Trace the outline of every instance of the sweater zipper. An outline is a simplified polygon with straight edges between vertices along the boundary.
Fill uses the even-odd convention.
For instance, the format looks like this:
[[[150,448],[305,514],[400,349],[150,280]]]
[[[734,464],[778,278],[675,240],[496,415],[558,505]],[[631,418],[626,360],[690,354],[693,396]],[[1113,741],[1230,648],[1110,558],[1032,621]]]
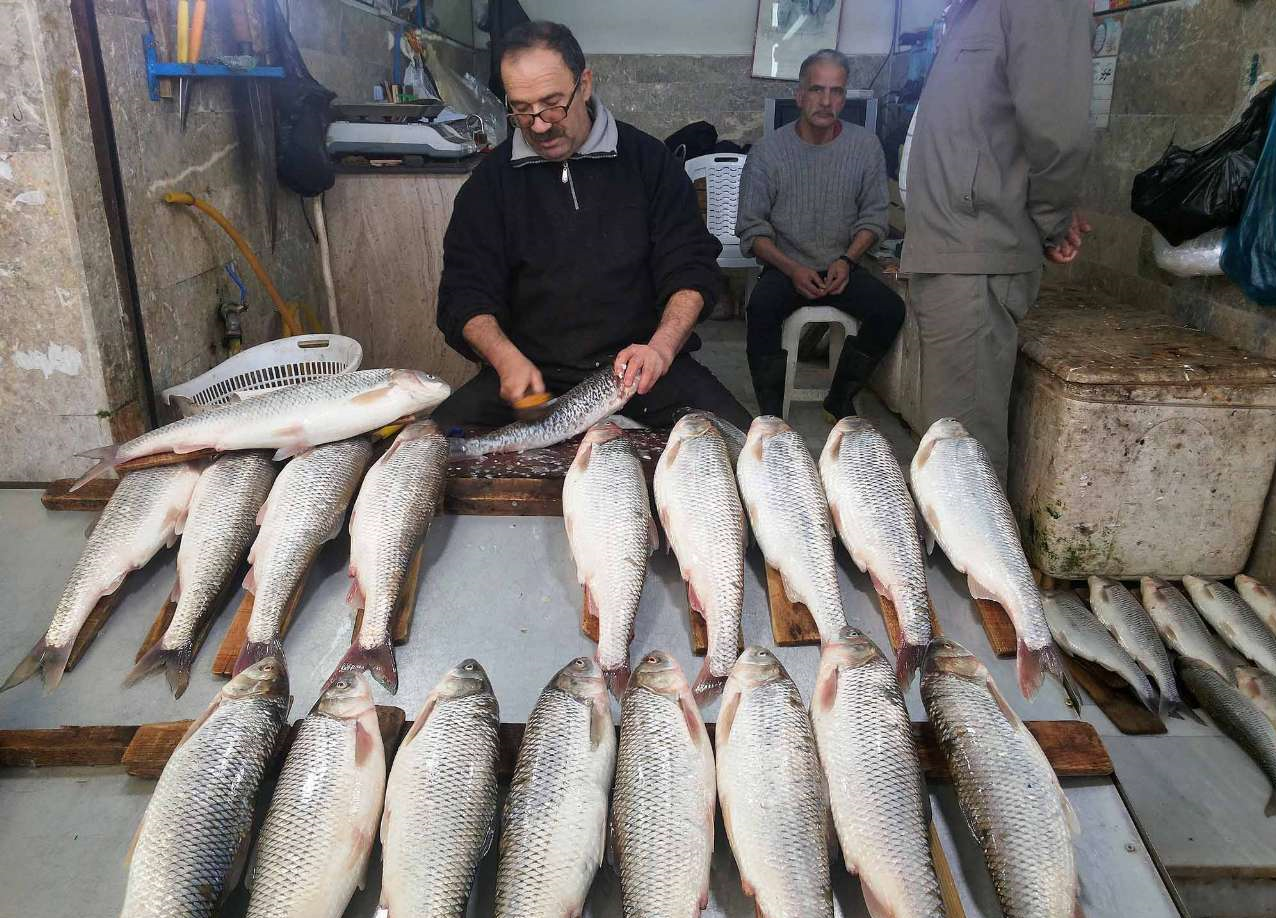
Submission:
[[[568,185],[575,210],[579,211],[579,204],[574,186],[574,183],[569,168],[568,162],[564,161],[561,178],[561,182]]]

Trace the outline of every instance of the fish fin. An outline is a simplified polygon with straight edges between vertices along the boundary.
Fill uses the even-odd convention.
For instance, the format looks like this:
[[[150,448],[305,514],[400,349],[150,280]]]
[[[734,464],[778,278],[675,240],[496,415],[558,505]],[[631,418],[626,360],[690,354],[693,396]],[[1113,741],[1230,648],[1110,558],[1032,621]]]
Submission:
[[[1013,709],[989,674],[986,681],[986,687],[1006,721],[1017,729],[1021,728],[1025,729],[1022,721]]]
[[[821,665],[818,670],[817,679],[813,693],[811,703],[812,710],[827,711],[832,709],[836,696],[839,670],[837,666],[831,665],[827,666]]]
[[[193,645],[187,644],[177,648],[167,649],[158,641],[143,656],[128,674],[123,683],[125,687],[131,687],[148,675],[162,668],[165,670],[166,679],[175,699],[180,699],[188,686],[193,659]]]
[[[904,639],[896,653],[895,669],[901,691],[906,691],[912,683],[915,674],[920,667],[926,654],[927,644],[913,644]]]
[[[1163,695],[1162,697],[1162,704],[1165,708],[1165,712],[1168,716],[1180,719],[1184,717],[1204,726],[1205,722],[1200,716],[1192,707],[1181,699],[1170,701],[1167,704]]]
[[[277,637],[271,640],[259,642],[247,640],[233,668],[232,677],[257,662],[270,656],[274,656],[283,659],[283,650],[282,641]]]
[[[687,590],[688,602],[692,610],[699,614],[707,620],[707,616],[703,604],[700,600],[690,580],[687,580]]]
[[[250,566],[243,581],[242,586],[246,592],[256,594],[256,587],[255,566]]]
[[[118,446],[113,445],[86,451],[77,455],[83,458],[98,459],[96,464],[70,487],[69,491],[74,492],[88,482],[103,476],[114,469],[118,464]]]
[[[693,688],[694,697],[698,704],[703,705],[717,697],[722,691],[726,681],[726,676],[716,676],[711,673],[709,661],[706,657],[696,678]]]
[[[1157,693],[1151,687],[1149,682],[1146,691],[1140,691],[1137,687],[1131,686],[1139,700],[1149,712],[1155,716],[1159,716],[1159,701]]]
[[[1070,835],[1074,839],[1082,834],[1080,819],[1058,780],[1056,776],[1056,785],[1060,804],[1060,808],[1063,813]]]
[[[1000,600],[986,587],[972,575],[968,574],[967,578],[968,590],[972,598],[979,600],[984,600],[994,602],[1000,602]]]
[[[219,908],[215,910],[220,912],[220,905],[224,903],[238,886],[244,876],[250,853],[252,849],[252,832],[250,826],[241,836],[234,856],[228,868],[223,887],[218,900]]]
[[[611,670],[604,670],[604,678],[608,687],[617,699],[622,699],[627,689],[631,674],[630,664],[627,660],[624,664]]]
[[[91,537],[101,519],[101,512],[93,516],[85,527],[84,536],[86,540]]]
[[[880,896],[870,883],[861,878],[861,888],[865,901],[866,909],[871,918],[897,918],[897,913],[885,899]]]
[[[783,571],[780,571],[781,580],[783,591],[787,600],[792,604],[798,604],[802,602],[801,598],[791,584],[788,578]]]
[[[592,748],[597,748],[613,730],[610,701],[605,694],[595,696],[591,705],[590,739]]]
[[[917,509],[919,535],[927,555],[932,554],[936,543],[935,524],[932,518],[933,514],[928,505],[919,505]]]
[[[660,457],[667,467],[676,461],[678,454],[680,453],[683,441],[678,441],[667,445]]]
[[[351,645],[323,687],[324,692],[344,673],[354,671],[366,672],[392,694],[397,694],[398,682],[397,663],[391,637],[387,634],[383,640],[374,647],[363,647],[357,642]]]
[[[659,531],[656,524],[655,519],[649,516],[648,519],[648,536],[649,554],[655,554],[660,546],[660,540]]]
[[[1020,637],[1018,641],[1017,654],[1017,673],[1019,685],[1022,695],[1027,699],[1034,697],[1043,681],[1044,677],[1038,652],[1034,652]]]
[[[138,823],[126,853],[124,862],[126,867],[130,866],[136,849],[142,835],[146,820],[146,812],[144,811]]]
[[[1269,798],[1264,811],[1265,816],[1269,818],[1276,814],[1276,791],[1273,791],[1273,793]]]
[[[597,601],[589,587],[588,582],[582,583],[584,609],[587,615],[596,621],[600,620],[599,609]]]
[[[46,688],[46,692],[55,688],[64,670],[69,653],[69,646],[61,649],[55,648],[48,644],[46,637],[41,637],[25,658],[18,664],[5,682],[0,687],[0,693],[12,688],[31,678],[37,671],[41,672]]]
[[[1078,686],[1071,676],[1057,647],[1052,644],[1038,652],[1042,667],[1056,679],[1065,692],[1074,710],[1079,718],[1082,704],[1082,694]]]
[[[346,595],[346,604],[353,609],[361,609],[365,608],[366,598],[363,591],[360,586],[356,571],[352,565],[349,571],[351,582]]]
[[[715,732],[715,744],[719,750],[723,743],[728,742],[740,701],[740,695],[736,690],[725,694],[720,707]],[[707,661],[703,670],[707,671]]]
[[[593,441],[586,439],[582,441],[571,465],[583,472],[586,470],[592,457],[593,447]]]
[[[496,819],[492,818],[488,823],[484,840],[479,857],[480,860],[488,854],[492,848],[494,844],[496,836]]]
[[[363,766],[375,752],[375,744],[381,742],[380,737],[374,737],[361,720],[355,720],[355,766]]]
[[[376,404],[388,395],[392,394],[395,390],[395,386],[384,386],[367,390],[354,396],[350,400],[350,404],[355,405],[361,405]]]

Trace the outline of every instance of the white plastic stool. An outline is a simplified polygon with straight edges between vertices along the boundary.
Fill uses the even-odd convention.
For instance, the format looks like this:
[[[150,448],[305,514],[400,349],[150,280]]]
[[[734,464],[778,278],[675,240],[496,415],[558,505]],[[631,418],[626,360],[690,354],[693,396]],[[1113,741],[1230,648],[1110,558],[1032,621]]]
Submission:
[[[823,389],[795,388],[799,341],[802,330],[807,324],[824,323],[830,324],[829,368],[835,372],[845,339],[858,334],[859,322],[840,310],[830,306],[810,306],[800,308],[784,321],[782,328],[782,346],[787,355],[783,400],[783,414],[785,418],[789,416],[791,401],[822,401],[827,393]]]

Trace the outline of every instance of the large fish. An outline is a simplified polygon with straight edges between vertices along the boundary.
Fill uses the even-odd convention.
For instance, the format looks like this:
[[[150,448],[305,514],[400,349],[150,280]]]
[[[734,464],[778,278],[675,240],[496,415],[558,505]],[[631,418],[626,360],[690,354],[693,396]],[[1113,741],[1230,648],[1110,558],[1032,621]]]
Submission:
[[[1276,594],[1267,586],[1255,578],[1244,574],[1240,574],[1235,577],[1236,591],[1255,611],[1271,632],[1276,633]]]
[[[624,693],[629,675],[629,647],[647,570],[648,558],[658,542],[643,468],[632,444],[616,424],[605,420],[592,427],[584,437],[563,484],[562,499],[564,524],[588,611],[598,622],[598,658],[607,680],[618,697]]]
[[[397,692],[398,676],[391,634],[391,619],[414,554],[439,507],[446,476],[448,443],[432,421],[420,421],[404,428],[384,454],[368,470],[351,511],[349,575],[353,578],[349,596],[352,606],[364,610],[359,631],[336,671],[366,670],[391,692]]]
[[[944,910],[929,845],[930,803],[909,716],[893,667],[870,638],[849,626],[823,648],[810,712],[821,763],[827,779],[833,820],[848,871],[858,874],[870,915],[876,918],[943,918]]]
[[[1088,578],[1090,606],[1098,620],[1105,626],[1116,640],[1148,673],[1156,684],[1160,695],[1158,713],[1163,717],[1167,715],[1177,717],[1184,715],[1199,720],[1197,716],[1181,698],[1175,678],[1173,665],[1150,615],[1123,584],[1107,577],[1092,576]]]
[[[1035,695],[1046,671],[1057,677],[1076,701],[1077,697],[1050,632],[1007,496],[984,447],[955,419],[945,418],[935,421],[923,437],[911,464],[911,484],[924,520],[956,570],[966,574],[971,597],[999,602],[1012,621],[1018,638],[1017,671],[1020,690],[1027,699]]]
[[[1276,677],[1257,667],[1243,666],[1236,669],[1235,673],[1237,688],[1276,726]]]
[[[203,471],[193,491],[177,558],[177,580],[170,599],[176,603],[165,634],[145,654],[126,678],[125,685],[131,685],[147,675],[162,668],[175,698],[180,698],[188,686],[195,644],[216,616],[217,603],[248,549],[256,529],[256,517],[275,480],[275,469],[267,451],[246,451],[223,454]]]
[[[474,659],[466,659],[451,669],[431,692],[396,754],[386,789],[381,835],[384,862],[380,902],[387,918],[464,918],[477,865],[490,848],[494,832],[498,793],[499,709],[486,673]]]
[[[1163,579],[1144,576],[1140,582],[1142,603],[1167,646],[1181,655],[1206,662],[1229,681],[1234,681],[1231,655],[1210,631],[1191,602],[1175,587]]]
[[[198,464],[184,463],[133,472],[123,477],[97,521],[63,589],[47,631],[0,688],[1,692],[22,683],[40,671],[46,691],[52,691],[60,682],[77,635],[100,599],[118,590],[127,574],[144,566],[162,547],[172,544],[181,533],[192,494],[201,473]]]
[[[641,660],[624,697],[612,803],[612,831],[625,915],[694,916],[707,906],[716,809],[714,756],[711,745],[689,685],[678,663],[665,651],[651,651]]]
[[[270,806],[256,844],[246,918],[341,918],[356,887],[364,886],[364,876],[380,816],[386,777],[384,748],[369,682],[359,673],[345,673],[325,689],[311,714],[300,723],[271,797]]]
[[[122,918],[210,918],[226,894],[236,885],[249,848],[256,792],[272,756],[289,707],[288,681],[282,660],[268,656],[243,671],[222,688],[207,710],[194,722],[169,759],[153,791],[134,840]]]
[[[755,537],[769,565],[780,573],[788,600],[806,605],[814,620],[824,643],[835,638],[846,622],[838,580],[829,507],[817,467],[802,437],[779,417],[763,416],[753,421],[736,465],[739,486]]]
[[[896,613],[903,641],[896,654],[896,670],[902,687],[909,685],[923,657],[931,635],[930,601],[923,553],[917,525],[917,513],[899,465],[887,440],[868,422],[855,416],[839,420],[830,433],[820,459],[820,470],[836,530],[859,570],[869,572],[876,592],[889,599]]]
[[[535,421],[518,421],[477,437],[453,441],[453,453],[475,457],[498,452],[515,452],[552,446],[582,433],[593,425],[622,409],[636,392],[636,385],[625,387],[610,365],[597,371],[556,399],[545,416]]]
[[[247,628],[247,641],[235,665],[236,672],[266,655],[282,656],[282,621],[291,600],[323,543],[337,536],[351,498],[366,467],[371,447],[368,437],[358,437],[312,448],[289,462],[278,476],[257,518],[261,528],[247,558],[252,565],[244,581],[244,588],[254,594],[253,608]]]
[[[1130,687],[1142,703],[1154,714],[1159,712],[1157,692],[1136,660],[1113,636],[1072,590],[1049,590],[1042,593],[1043,608],[1053,636],[1058,645],[1074,657],[1092,662],[1120,676]]]
[[[1257,612],[1234,591],[1219,582],[1188,575],[1182,580],[1199,612],[1227,643],[1246,658],[1270,673],[1276,674],[1276,636],[1265,624]]]
[[[580,915],[588,892],[604,853],[608,805],[616,750],[616,738],[610,710],[610,700],[600,667],[594,660],[580,656],[562,668],[542,692],[528,719],[504,811],[493,918],[554,918]]]
[[[768,649],[751,645],[739,656],[726,685],[716,731],[717,781],[725,826],[745,893],[754,897],[756,913],[767,918],[833,918],[828,849],[828,802],[811,722],[798,691],[782,665]]]
[[[399,418],[434,408],[450,394],[450,387],[441,380],[420,371],[379,369],[348,373],[281,388],[263,395],[233,402],[189,416],[139,436],[125,444],[93,450],[80,455],[100,460],[71,490],[129,460],[160,453],[186,453],[206,449],[225,451],[259,448],[276,449],[275,460],[291,457],[312,446],[344,439],[374,430]]]
[[[925,708],[950,772],[962,812],[985,857],[1005,918],[1074,918],[1079,888],[1072,838],[1080,832],[1076,817],[1050,764],[1035,739],[999,691],[985,667],[961,646],[943,637],[933,640],[922,671],[921,692]]]
[[[1276,728],[1259,707],[1205,663],[1182,656],[1179,660],[1179,671],[1188,687],[1221,730],[1242,748],[1260,769],[1274,790],[1264,807],[1267,818],[1276,815]]]
[[[702,702],[720,691],[736,659],[743,601],[745,520],[726,442],[711,420],[701,413],[691,413],[678,420],[658,461],[654,478],[655,501],[668,543],[676,555],[692,609],[702,615],[707,623],[708,651],[694,686],[695,697]]]

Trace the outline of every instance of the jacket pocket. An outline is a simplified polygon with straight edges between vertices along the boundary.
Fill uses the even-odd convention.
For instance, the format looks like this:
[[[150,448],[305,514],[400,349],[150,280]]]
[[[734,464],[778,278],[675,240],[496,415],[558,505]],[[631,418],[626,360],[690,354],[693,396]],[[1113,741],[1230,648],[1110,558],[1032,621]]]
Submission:
[[[956,211],[972,217],[977,216],[978,204],[975,191],[978,174],[980,154],[976,147],[957,146],[956,152],[960,159],[956,173],[957,181],[953,190],[953,205]]]

